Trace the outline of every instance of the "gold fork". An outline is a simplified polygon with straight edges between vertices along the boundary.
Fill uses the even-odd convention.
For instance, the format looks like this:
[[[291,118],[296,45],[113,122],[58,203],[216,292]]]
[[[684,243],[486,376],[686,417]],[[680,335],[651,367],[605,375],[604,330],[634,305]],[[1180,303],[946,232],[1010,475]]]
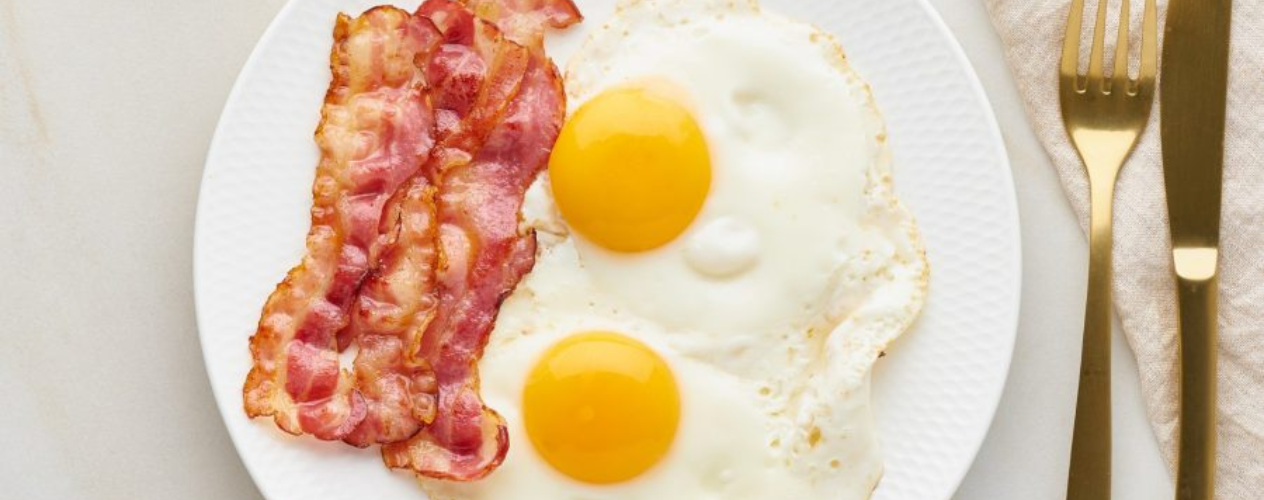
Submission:
[[[1120,8],[1120,20],[1112,76],[1106,77],[1104,70],[1105,37],[1108,0],[1099,0],[1087,74],[1081,76],[1078,69],[1084,0],[1073,0],[1068,17],[1060,67],[1060,101],[1065,127],[1086,168],[1090,189],[1089,276],[1079,383],[1067,491],[1067,500],[1109,500],[1111,485],[1111,410],[1110,373],[1112,250],[1112,207],[1114,187],[1119,172],[1147,125],[1153,101],[1157,68],[1157,18],[1155,0],[1146,0],[1138,78],[1129,78],[1129,38],[1130,0],[1122,0]]]

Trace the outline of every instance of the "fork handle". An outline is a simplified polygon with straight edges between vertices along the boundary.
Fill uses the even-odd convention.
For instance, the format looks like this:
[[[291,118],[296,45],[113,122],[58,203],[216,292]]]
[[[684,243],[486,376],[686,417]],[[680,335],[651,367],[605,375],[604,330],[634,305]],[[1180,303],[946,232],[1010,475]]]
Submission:
[[[1217,327],[1216,320],[1218,279],[1215,273],[1215,258],[1213,253],[1211,258],[1210,273],[1182,272],[1180,255],[1176,256],[1180,333],[1180,364],[1181,370],[1179,452],[1176,493],[1177,500],[1213,500],[1214,486],[1216,439],[1216,367]]]
[[[1090,176],[1091,205],[1089,243],[1089,269],[1082,352],[1067,491],[1067,500],[1109,500],[1111,491],[1111,350],[1112,217],[1112,206],[1115,175]]]

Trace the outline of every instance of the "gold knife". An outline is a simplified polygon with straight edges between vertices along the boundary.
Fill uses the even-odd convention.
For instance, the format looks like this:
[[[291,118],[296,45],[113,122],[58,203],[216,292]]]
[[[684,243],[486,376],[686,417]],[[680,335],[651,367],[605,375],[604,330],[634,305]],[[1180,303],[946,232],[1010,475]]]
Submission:
[[[1160,119],[1163,159],[1179,305],[1180,406],[1179,454],[1175,496],[1177,500],[1213,500],[1214,494],[1216,427],[1217,272],[1229,47],[1232,0],[1170,0],[1168,9],[1160,81]]]

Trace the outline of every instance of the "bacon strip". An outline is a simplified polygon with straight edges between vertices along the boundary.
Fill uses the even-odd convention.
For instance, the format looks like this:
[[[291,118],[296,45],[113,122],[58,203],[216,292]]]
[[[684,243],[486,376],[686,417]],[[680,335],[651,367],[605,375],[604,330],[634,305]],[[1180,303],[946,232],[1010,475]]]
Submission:
[[[433,181],[447,165],[470,157],[466,150],[477,147],[517,92],[528,63],[527,50],[506,40],[494,26],[474,17],[463,5],[449,0],[430,0],[421,7],[418,16],[429,16],[442,33],[445,42],[423,66],[439,125],[436,130],[439,143],[429,161],[413,177],[406,188],[389,203],[382,230],[383,250],[379,268],[367,278],[356,301],[351,328],[361,347],[355,363],[356,383],[366,403],[367,417],[344,441],[360,447],[406,440],[434,420],[437,392],[429,360],[419,357],[422,336],[434,316],[438,290],[434,287],[438,237],[436,231]]]
[[[272,416],[280,428],[295,435],[308,433],[325,440],[343,439],[366,418],[366,406],[349,372],[339,367],[338,352],[348,342],[338,334],[349,323],[348,312],[361,281],[378,257],[380,219],[388,197],[418,169],[433,147],[433,114],[423,92],[424,76],[414,61],[427,59],[440,41],[440,34],[429,20],[392,7],[377,7],[354,19],[341,14],[336,23],[331,61],[332,79],[315,136],[322,153],[313,188],[312,224],[303,261],[289,272],[267,300],[256,332],[250,340],[254,364],[243,387],[244,407],[250,417]]]
[[[453,0],[428,0],[419,7],[418,15],[429,17],[444,35],[445,41],[426,68],[427,80],[432,82],[438,128],[439,144],[430,163],[431,175],[436,175],[453,164],[468,163],[472,154],[500,119],[519,90],[531,56],[526,48],[507,40],[495,25],[477,17],[465,6]]]
[[[583,17],[572,0],[466,0],[466,4],[481,18],[494,23],[514,41],[527,47],[542,48],[545,28],[561,29],[582,21]]]
[[[366,417],[343,441],[359,447],[408,439],[434,419],[436,386],[430,366],[413,355],[420,346],[420,333],[432,319],[436,300],[433,291],[437,254],[434,198],[435,190],[419,171],[388,204],[383,221],[383,250],[380,261],[382,266],[365,279],[353,310],[352,330],[356,332],[359,351],[354,362],[356,387],[366,404]]]
[[[456,131],[437,151],[431,161],[439,188],[437,200],[441,270],[438,276],[438,303],[433,320],[426,325],[417,356],[432,366],[438,386],[437,411],[432,422],[407,442],[384,445],[382,454],[388,467],[410,469],[421,475],[443,479],[470,480],[483,477],[500,464],[508,448],[508,437],[504,421],[495,411],[485,406],[480,396],[477,367],[501,303],[535,262],[535,233],[519,230],[519,213],[525,192],[545,165],[564,117],[565,103],[560,78],[554,65],[544,55],[540,43],[543,24],[526,32],[523,24],[513,24],[513,37],[533,40],[522,81],[505,114],[475,149],[474,128]],[[578,21],[577,11],[570,21],[556,20],[558,26]],[[443,30],[446,22],[436,16],[435,22]],[[511,19],[518,23],[525,16],[516,14]]]

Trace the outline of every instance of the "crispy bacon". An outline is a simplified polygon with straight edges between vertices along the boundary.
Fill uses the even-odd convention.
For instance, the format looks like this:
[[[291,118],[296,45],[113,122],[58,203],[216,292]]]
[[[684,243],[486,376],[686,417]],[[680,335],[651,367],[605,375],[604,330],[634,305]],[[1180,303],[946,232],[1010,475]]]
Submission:
[[[426,67],[427,80],[432,83],[432,95],[435,103],[439,144],[431,161],[431,173],[437,174],[452,164],[468,163],[471,154],[476,150],[504,113],[519,90],[531,56],[525,47],[508,41],[495,25],[474,15],[467,7],[453,0],[428,0],[419,7],[418,14],[429,17],[444,35],[445,41]]]
[[[440,142],[427,164],[419,169],[406,187],[388,203],[382,227],[383,249],[378,269],[366,279],[355,305],[351,330],[359,340],[360,352],[355,362],[356,384],[367,405],[367,417],[344,441],[360,447],[406,440],[435,419],[437,393],[429,360],[419,356],[422,335],[433,318],[438,292],[434,285],[438,236],[435,227],[434,180],[447,165],[469,157],[467,151],[476,148],[516,93],[526,69],[526,49],[505,40],[494,26],[476,17],[461,4],[448,0],[431,0],[421,6],[418,16],[430,16],[445,40],[428,61],[421,62],[439,123],[435,133]]]
[[[256,332],[250,340],[254,363],[243,389],[245,411],[252,417],[272,416],[279,427],[292,434],[308,433],[325,440],[342,439],[365,419],[368,409],[349,372],[339,367],[338,353],[348,340],[338,338],[349,320],[348,312],[360,283],[378,257],[380,219],[387,199],[418,169],[433,147],[433,115],[423,91],[424,75],[414,62],[426,59],[440,42],[440,34],[429,20],[392,7],[377,7],[354,19],[341,14],[336,23],[331,61],[332,78],[315,138],[322,154],[313,188],[312,222],[302,262],[289,272],[267,300]]]
[[[433,368],[438,390],[435,420],[407,442],[384,445],[383,457],[389,467],[410,469],[419,474],[443,479],[470,480],[483,477],[501,463],[508,448],[508,438],[504,420],[481,401],[477,367],[501,303],[534,264],[536,236],[519,228],[519,213],[525,191],[543,169],[562,122],[565,106],[560,77],[538,43],[530,46],[524,76],[505,113],[481,142],[472,138],[477,129],[461,129],[438,147],[431,163],[437,165],[439,244],[442,266],[438,276],[438,306],[423,334],[418,355]],[[436,20],[442,31],[446,23]]]
[[[514,41],[528,47],[542,47],[543,42],[542,38],[546,28],[561,29],[582,21],[583,17],[572,0],[466,0],[467,5],[481,18],[493,22]]]
[[[420,335],[433,316],[436,299],[433,286],[437,255],[434,192],[426,176],[418,172],[388,204],[383,220],[383,248],[380,265],[364,282],[353,310],[352,323],[359,349],[354,364],[356,388],[366,403],[366,418],[343,439],[348,443],[360,447],[409,439],[434,418],[436,389],[433,374],[428,365],[414,355],[420,344]]]
[[[330,64],[334,74],[316,137],[323,155],[313,190],[312,225],[303,262],[291,271],[268,300],[251,348],[255,363],[243,391],[249,416],[272,416],[284,431],[365,446],[382,443],[386,465],[437,478],[469,480],[485,476],[503,460],[509,442],[503,419],[481,402],[477,366],[501,302],[535,263],[535,236],[519,229],[519,212],[525,191],[543,168],[561,124],[565,106],[559,74],[542,52],[545,27],[564,27],[581,19],[570,0],[465,0],[427,0],[413,16],[391,7],[377,7],[355,19],[339,16]],[[340,368],[337,354],[354,340],[359,348],[352,373]]]

